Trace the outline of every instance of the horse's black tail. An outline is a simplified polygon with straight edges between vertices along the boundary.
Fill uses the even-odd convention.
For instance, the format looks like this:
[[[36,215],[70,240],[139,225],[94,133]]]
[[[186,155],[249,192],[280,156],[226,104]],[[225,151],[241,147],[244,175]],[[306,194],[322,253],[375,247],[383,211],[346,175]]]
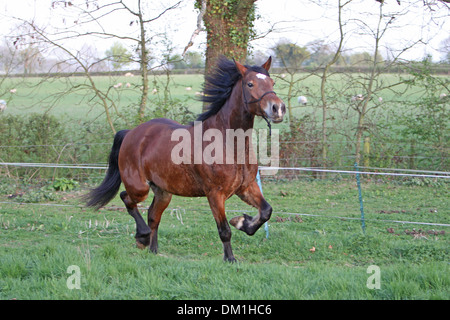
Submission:
[[[111,151],[109,157],[109,165],[104,179],[100,185],[96,188],[91,190],[85,197],[86,202],[88,207],[93,207],[97,209],[101,208],[114,198],[118,192],[120,187],[121,182],[121,178],[119,170],[118,163],[119,151],[124,138],[129,131],[130,130],[123,130],[116,133]]]

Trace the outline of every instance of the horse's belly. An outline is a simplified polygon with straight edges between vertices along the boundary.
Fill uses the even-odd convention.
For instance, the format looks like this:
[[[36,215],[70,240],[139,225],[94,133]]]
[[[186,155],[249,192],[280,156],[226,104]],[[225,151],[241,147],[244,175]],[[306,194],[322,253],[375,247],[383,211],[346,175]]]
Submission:
[[[151,176],[149,180],[163,190],[175,195],[187,197],[197,197],[206,196],[205,192],[204,187],[201,182],[194,178],[191,173],[187,170],[183,170],[183,168],[178,168],[174,167],[169,170],[160,172],[156,171],[152,171]]]

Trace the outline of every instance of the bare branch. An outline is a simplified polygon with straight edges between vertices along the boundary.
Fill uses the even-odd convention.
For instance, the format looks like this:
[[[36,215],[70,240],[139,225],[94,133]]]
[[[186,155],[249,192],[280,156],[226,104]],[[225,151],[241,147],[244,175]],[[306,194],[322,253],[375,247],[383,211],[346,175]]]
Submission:
[[[184,57],[187,51],[193,44],[194,39],[198,36],[201,31],[205,31],[204,30],[202,27],[202,25],[203,17],[206,11],[206,0],[201,0],[201,8],[199,14],[197,18],[197,26],[192,35],[188,43],[184,49],[182,55],[182,57]]]

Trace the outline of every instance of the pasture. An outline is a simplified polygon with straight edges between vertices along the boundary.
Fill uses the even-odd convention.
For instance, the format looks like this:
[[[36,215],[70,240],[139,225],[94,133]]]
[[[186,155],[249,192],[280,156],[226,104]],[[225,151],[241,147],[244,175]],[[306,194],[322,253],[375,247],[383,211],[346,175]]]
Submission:
[[[10,114],[23,114],[48,112],[57,116],[68,117],[73,120],[98,117],[103,111],[99,105],[92,107],[95,98],[87,78],[81,77],[64,77],[47,79],[38,77],[5,79],[1,87],[17,89],[15,93],[5,93],[1,98],[7,101],[9,107],[6,112]],[[173,100],[180,101],[196,114],[201,112],[201,102],[197,101],[196,94],[202,91],[203,75],[199,74],[177,74],[168,76],[164,75],[154,75],[150,78],[149,87],[149,107],[155,106],[167,94]],[[98,89],[108,93],[111,97],[115,99],[120,111],[124,111],[125,107],[136,105],[136,101],[141,93],[140,80],[139,76],[130,77],[120,76],[94,76],[93,79]],[[294,108],[294,115],[299,116],[313,112],[320,104],[319,90],[321,81],[319,77],[306,74],[297,74],[292,80],[294,86],[291,104]],[[407,101],[412,102],[423,94],[420,88],[409,87],[405,84],[401,84],[392,89],[392,85],[410,77],[409,75],[381,74],[379,80],[386,89],[380,89],[377,95],[389,102],[383,110],[394,108],[399,101]],[[341,74],[333,74],[330,79],[333,94],[340,94],[339,100],[334,96],[330,104],[339,103],[348,104],[352,96],[358,94],[358,88],[350,86],[348,76]],[[288,85],[289,79],[283,74],[273,74],[272,78],[276,81],[274,89],[281,97],[286,98],[289,90]],[[308,99],[308,106],[300,106],[297,102],[297,95],[306,95]],[[353,74],[354,79],[364,79],[364,75]],[[119,88],[114,88],[119,84],[122,84]],[[317,111],[318,120],[321,115]],[[398,97],[399,92],[405,93]]]
[[[448,133],[449,101],[438,99],[442,93],[448,92],[444,85],[449,77],[440,75],[414,81],[412,75],[402,74],[379,74],[377,84],[365,116],[364,137],[370,139],[370,154],[363,155],[371,167],[383,167],[446,171],[450,168],[448,158]],[[351,102],[351,97],[362,92],[366,74],[331,74],[327,83],[328,108],[326,128],[328,145],[326,159],[322,159],[322,103],[320,93],[320,77],[301,73],[294,76],[291,89],[289,85],[290,77],[282,74],[272,74],[276,82],[274,89],[281,98],[292,107],[292,113],[297,120],[298,131],[290,135],[288,121],[272,126],[279,129],[281,140],[289,140],[290,145],[282,146],[285,151],[293,142],[299,146],[282,155],[290,166],[321,166],[320,162],[327,161],[327,167],[353,166],[356,142],[362,145],[363,141],[355,141],[358,119],[358,102]],[[109,143],[112,136],[110,127],[106,120],[104,106],[84,77],[60,77],[48,78],[5,78],[0,87],[1,98],[8,103],[8,108],[0,115],[5,119],[10,116],[30,116],[34,114],[54,116],[66,132],[57,138],[63,145],[78,143]],[[157,117],[169,117],[185,123],[194,120],[201,111],[202,105],[197,96],[202,91],[203,75],[193,74],[176,74],[169,77],[165,75],[151,75],[149,83],[148,109],[146,119]],[[97,88],[107,95],[109,111],[116,130],[127,129],[135,126],[141,90],[139,76],[127,77],[123,76],[93,76]],[[43,141],[21,141],[7,141],[15,145],[49,145]],[[297,98],[300,94],[308,97],[308,105],[298,105]],[[261,119],[256,119],[254,128],[267,128],[266,123]],[[45,150],[48,154],[56,151],[54,159],[46,159],[47,162],[55,162],[61,150]],[[0,157],[5,163],[18,161],[3,153]],[[83,163],[97,163],[100,159],[85,159]],[[57,159],[64,160],[65,152]]]
[[[280,176],[263,178],[264,195],[274,210],[269,226],[269,240],[262,228],[252,238],[233,228],[232,245],[238,263],[232,264],[222,262],[222,246],[206,198],[174,198],[163,216],[159,231],[159,255],[154,255],[135,247],[135,225],[117,196],[107,207],[97,212],[84,208],[79,197],[103,178],[103,170],[45,169],[9,167],[0,171],[0,299],[337,299],[450,299],[449,235],[450,213],[448,179],[398,178],[363,178],[362,187],[366,217],[367,233],[362,233],[356,183],[353,176],[331,176],[321,181],[310,176],[285,179]],[[0,132],[14,148],[0,148],[0,160],[5,162],[104,163],[112,141],[112,135],[102,116],[103,112],[83,78],[57,78],[44,82],[38,78],[11,78],[4,81],[1,88],[17,89],[0,97],[9,103],[0,117],[49,113],[60,121],[58,133],[48,139],[31,140],[40,133],[37,129],[28,136],[10,136],[0,128]],[[195,93],[201,91],[202,75],[176,75],[169,79],[161,75],[151,78],[149,108],[154,110],[162,107],[167,99],[180,102],[195,114],[200,112],[201,104],[195,100]],[[140,91],[137,77],[95,77],[97,85],[104,90],[108,90],[125,117],[134,112]],[[312,94],[308,106],[294,108],[294,113],[308,124],[320,122],[319,101],[317,97],[318,79],[310,77],[301,82],[299,89]],[[350,110],[331,110],[329,140],[335,140],[353,136],[355,114]],[[409,155],[410,142],[399,139],[394,144],[398,149],[384,149],[386,142],[372,145],[373,153],[389,167],[394,164],[403,167],[411,162],[395,162],[388,152]],[[400,99],[393,90],[388,89],[383,92],[384,108],[374,109],[372,120],[391,120]],[[235,196],[226,202],[227,219],[242,214],[242,210],[253,210]],[[55,180],[68,177],[78,182],[71,191],[55,191]],[[78,266],[80,271],[80,289],[69,289],[70,266]],[[379,289],[370,288],[368,268],[374,265],[380,267]],[[412,102],[421,95],[420,90],[405,87],[404,103]],[[382,137],[398,138],[398,132],[383,126]],[[440,168],[448,172],[448,153],[439,157]],[[277,79],[276,91],[285,96],[288,89]],[[330,146],[329,154],[342,152],[343,147],[339,144]],[[334,78],[335,92],[344,86],[343,79]],[[396,81],[395,75],[382,75],[385,84]],[[122,119],[114,114],[118,129],[124,129]],[[359,92],[348,90],[342,99],[348,102],[351,95]],[[273,126],[282,132],[288,128],[288,123]],[[334,162],[335,166],[353,164],[351,160]],[[426,154],[415,144],[415,152],[425,158]],[[265,121],[257,120],[256,127],[265,128]],[[149,198],[141,208],[141,212],[151,203]],[[423,169],[437,169],[428,167],[430,162],[423,162]],[[349,130],[339,136],[338,128]],[[121,82],[122,88],[112,87]]]
[[[269,240],[261,228],[252,238],[233,228],[232,244],[238,263],[233,264],[222,262],[222,247],[213,218],[205,198],[174,198],[162,218],[159,235],[159,254],[155,255],[135,247],[135,225],[117,196],[107,207],[96,212],[83,208],[78,197],[87,191],[83,185],[71,192],[54,192],[53,201],[19,204],[21,196],[13,197],[7,195],[12,189],[26,193],[39,192],[23,185],[3,186],[0,205],[0,299],[292,299],[449,299],[450,278],[448,226],[403,224],[395,221],[426,222],[449,224],[448,184],[434,183],[422,186],[363,180],[367,230],[365,234],[361,230],[356,186],[354,180],[326,181],[274,181],[264,180],[263,184],[264,194],[275,210],[269,223]],[[252,209],[235,197],[226,202],[228,219]],[[69,266],[78,266],[80,271],[80,289],[69,289],[67,283],[70,276]],[[370,273],[367,268],[373,265],[380,267],[379,290],[367,286]],[[150,205],[148,199],[143,207]]]

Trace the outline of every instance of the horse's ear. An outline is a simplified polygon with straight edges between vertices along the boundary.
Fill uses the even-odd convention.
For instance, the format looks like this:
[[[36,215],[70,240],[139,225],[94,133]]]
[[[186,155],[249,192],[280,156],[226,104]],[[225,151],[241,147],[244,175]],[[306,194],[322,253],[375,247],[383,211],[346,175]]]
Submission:
[[[247,68],[246,67],[235,60],[233,58],[234,64],[235,62],[236,67],[241,74],[243,78],[245,74],[247,70]]]
[[[272,59],[270,55],[268,59],[262,66],[266,71],[269,71],[269,68],[270,70]]]

